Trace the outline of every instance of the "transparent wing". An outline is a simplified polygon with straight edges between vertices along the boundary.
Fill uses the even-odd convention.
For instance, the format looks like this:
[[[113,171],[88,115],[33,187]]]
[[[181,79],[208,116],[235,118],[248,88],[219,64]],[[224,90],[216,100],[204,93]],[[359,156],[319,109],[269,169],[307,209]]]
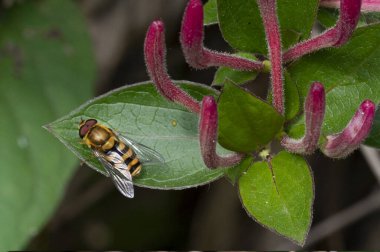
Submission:
[[[139,160],[144,164],[163,164],[166,162],[165,161],[161,154],[150,148],[146,146],[136,142],[135,141],[124,136],[118,135],[117,135],[119,139],[123,141],[134,150]]]
[[[102,153],[95,150],[93,151],[95,155],[105,168],[108,173],[116,187],[125,197],[132,198],[134,197],[134,190],[132,181],[132,177],[121,157],[116,154],[112,156],[112,160],[115,164],[114,166],[109,163],[104,157]]]

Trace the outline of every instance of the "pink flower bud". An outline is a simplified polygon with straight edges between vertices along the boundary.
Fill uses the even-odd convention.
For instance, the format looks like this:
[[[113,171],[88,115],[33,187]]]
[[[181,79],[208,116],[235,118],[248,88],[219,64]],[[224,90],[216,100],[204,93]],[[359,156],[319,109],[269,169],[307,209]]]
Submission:
[[[374,117],[375,113],[375,104],[370,100],[365,100],[361,104],[353,117],[342,132],[334,135],[327,136],[327,141],[325,145],[321,148],[325,155],[334,158],[343,158],[345,157],[359,147],[360,143],[367,137],[370,131]]]
[[[360,17],[361,0],[340,0],[340,15],[339,19],[334,27],[315,37],[311,39],[297,44],[284,53],[283,58],[284,62],[288,62],[299,58],[306,54],[328,47],[338,47],[346,43],[351,36],[354,31]]]
[[[361,11],[364,12],[379,12],[380,10],[380,0],[363,0],[362,2]],[[326,7],[329,8],[339,8],[340,6],[340,0],[320,0],[320,6]]]
[[[205,96],[202,101],[200,117],[199,128],[199,135],[201,152],[204,162],[208,168],[225,167],[236,165],[240,162],[244,155],[239,153],[234,153],[227,156],[219,156],[216,152],[218,121],[217,104],[212,96]]]
[[[306,97],[304,109],[305,117],[305,132],[304,136],[300,139],[294,139],[286,136],[282,139],[281,144],[290,152],[301,154],[312,154],[317,148],[324,116],[325,110],[325,93],[324,88],[322,84],[318,82],[314,82],[311,86],[309,90],[308,96]]]
[[[166,52],[164,32],[164,24],[160,21],[154,21],[150,26],[147,32],[145,40],[144,48],[145,60],[147,68],[148,73],[161,95],[169,100],[180,104],[184,106],[189,110],[196,113],[200,113],[200,104],[177,86],[173,83],[168,74],[166,68],[166,61],[165,63]]]
[[[203,8],[201,0],[190,0],[185,10],[181,28],[180,39],[185,58],[188,64],[195,68],[200,69],[216,66],[224,66],[239,70],[251,71],[252,70],[263,70],[263,63],[261,62],[249,60],[236,56],[224,53],[220,53],[204,48],[203,41],[204,34],[203,21]]]
[[[259,7],[264,26],[265,31],[268,44],[268,49],[271,65],[272,92],[273,98],[273,105],[280,114],[284,115],[285,111],[284,106],[284,97],[283,82],[282,63],[281,38],[276,10],[276,0],[258,0]]]

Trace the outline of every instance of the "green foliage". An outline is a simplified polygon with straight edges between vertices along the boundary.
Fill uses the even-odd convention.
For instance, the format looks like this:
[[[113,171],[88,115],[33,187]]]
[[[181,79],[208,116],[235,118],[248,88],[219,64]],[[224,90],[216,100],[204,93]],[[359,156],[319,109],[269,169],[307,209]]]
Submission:
[[[222,93],[220,96],[218,105],[219,113],[219,143],[226,148],[239,152],[250,153],[267,144],[278,134],[282,127],[284,119],[272,106],[250,93],[230,82],[226,82]]]
[[[239,190],[242,203],[248,214],[261,224],[278,233],[297,242],[299,245],[303,245],[311,224],[312,216],[312,206],[314,197],[313,182],[312,174],[306,161],[300,156],[281,151],[268,162],[257,162],[252,164],[249,168],[247,172],[243,174],[239,181]]]
[[[326,110],[322,133],[325,136],[334,133],[340,132],[346,125],[352,117],[360,104],[365,99],[370,99],[377,104],[380,100],[380,73],[378,70],[380,67],[380,44],[373,41],[380,41],[380,24],[358,28],[350,41],[342,47],[322,50],[299,60],[290,66],[288,70],[292,81],[297,85],[301,98],[304,99],[312,82],[316,80],[320,81],[324,86],[327,93],[326,98]],[[299,125],[303,124],[302,118],[297,124],[293,125],[291,132],[293,136],[300,136],[302,133],[302,129]]]
[[[212,86],[223,86],[224,82],[228,80],[232,81],[237,84],[242,84],[251,80],[255,79],[258,73],[254,71],[240,71],[236,70],[226,67],[219,67],[214,76],[214,79],[212,83]],[[234,54],[240,57],[256,61],[257,59],[255,56],[250,53],[246,53],[242,52],[240,53]]]
[[[0,128],[2,135],[2,147],[0,151],[1,168],[0,173],[0,251],[22,249],[28,240],[36,234],[52,213],[63,193],[65,185],[77,163],[77,159],[40,126],[67,112],[74,106],[90,98],[95,69],[90,47],[90,41],[80,12],[73,1],[60,1],[24,1],[2,12],[0,23],[0,45],[2,56],[0,60],[0,114],[2,121]]]
[[[152,165],[143,167],[141,174],[133,180],[136,185],[152,188],[167,189],[178,189],[192,187],[208,183],[224,175],[224,169],[211,170],[206,167],[200,154],[198,134],[198,116],[179,105],[168,101],[162,97],[151,83],[141,83],[112,91],[85,104],[68,115],[47,126],[49,130],[81,159],[94,169],[105,175],[103,167],[88,147],[82,144],[78,134],[78,125],[82,119],[94,118],[119,133],[159,152],[165,158],[165,165]],[[213,90],[204,86],[188,83],[182,83],[181,87],[199,100],[205,95],[216,94]],[[227,153],[220,148],[221,153]]]
[[[209,0],[204,6],[204,25],[210,25],[218,23],[217,8],[217,1],[215,0]]]
[[[218,16],[220,28],[225,39],[231,46],[239,50],[249,52],[267,54],[264,30],[256,0],[217,0]],[[278,11],[282,38],[283,48],[287,48],[300,40],[308,38],[316,17],[319,0],[283,0],[278,2]]]

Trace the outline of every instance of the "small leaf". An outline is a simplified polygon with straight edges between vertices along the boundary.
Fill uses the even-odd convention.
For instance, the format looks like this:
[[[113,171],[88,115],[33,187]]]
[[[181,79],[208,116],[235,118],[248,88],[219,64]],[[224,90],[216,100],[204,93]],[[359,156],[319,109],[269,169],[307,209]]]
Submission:
[[[226,41],[234,48],[242,51],[266,54],[267,52],[264,31],[262,21],[256,0],[217,0],[218,16],[221,31]],[[277,1],[283,48],[287,48],[299,41],[301,39],[307,39],[309,36],[316,17],[319,0],[283,0]]]
[[[81,119],[94,118],[120,134],[139,142],[155,150],[165,158],[165,164],[144,166],[140,176],[134,178],[134,184],[139,186],[162,189],[181,189],[201,185],[210,182],[224,175],[225,169],[210,170],[204,164],[200,152],[198,133],[198,116],[179,105],[168,101],[159,94],[151,83],[144,82],[115,90],[88,102],[71,113],[47,126],[52,133],[81,159],[94,169],[104,174],[104,169],[88,147],[82,144],[78,134],[78,126]],[[205,95],[214,95],[215,91],[205,86],[188,83],[184,83],[180,86],[197,99],[201,99]],[[220,148],[218,153],[227,153]]]
[[[18,1],[12,7],[2,11],[0,25],[0,112],[1,120],[0,127],[2,148],[0,148],[0,251],[21,250],[27,243],[30,238],[36,235],[52,214],[64,193],[66,185],[78,163],[74,156],[62,146],[42,128],[43,124],[67,112],[90,97],[95,77],[95,65],[91,49],[91,43],[81,11],[74,2],[65,0],[55,1]]]
[[[350,41],[345,45],[339,48],[333,48],[326,50],[322,50],[305,57],[290,65],[288,71],[293,82],[297,85],[302,104],[312,82],[319,81],[324,85],[326,92],[326,110],[324,122],[322,130],[322,136],[333,134],[341,131],[351,119],[361,102],[366,99],[370,99],[376,104],[380,102],[380,71],[377,71],[380,67],[380,28],[380,24],[377,24],[359,28],[355,31]],[[291,129],[292,134],[303,135],[299,132]],[[296,124],[304,124],[301,120]]]
[[[218,23],[217,5],[217,1],[215,0],[209,0],[204,6],[204,25],[210,25]]]
[[[292,154],[283,151],[272,158],[270,165],[266,162],[257,162],[253,164],[243,176],[239,179],[239,190],[242,203],[248,214],[258,222],[268,228],[294,241],[301,246],[303,245],[311,224],[312,218],[312,206],[314,197],[313,182],[312,174],[306,161],[300,156]]]
[[[231,185],[235,185],[238,180],[242,174],[242,173],[246,171],[251,164],[252,164],[253,160],[251,157],[247,157],[249,158],[244,159],[241,163],[227,170],[225,174],[226,178],[233,184]]]
[[[254,71],[240,71],[236,70],[226,67],[219,67],[214,76],[214,79],[212,83],[212,86],[223,86],[226,79],[228,79],[232,81],[237,84],[242,84],[248,81],[253,80],[255,79],[258,73]],[[251,60],[255,60],[256,62],[257,58],[253,55],[254,54],[241,52],[234,55]]]
[[[270,142],[281,129],[284,121],[284,118],[269,104],[230,82],[226,82],[219,100],[218,106],[219,114],[219,143],[224,147],[233,151],[250,153],[265,145]]]

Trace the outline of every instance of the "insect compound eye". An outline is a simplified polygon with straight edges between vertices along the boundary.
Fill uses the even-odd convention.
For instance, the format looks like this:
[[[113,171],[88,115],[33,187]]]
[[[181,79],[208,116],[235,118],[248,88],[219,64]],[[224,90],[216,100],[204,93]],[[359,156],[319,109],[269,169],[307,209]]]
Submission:
[[[79,130],[79,135],[82,139],[84,137],[91,128],[92,127],[97,123],[97,120],[93,119],[89,119],[85,121],[82,125]]]

